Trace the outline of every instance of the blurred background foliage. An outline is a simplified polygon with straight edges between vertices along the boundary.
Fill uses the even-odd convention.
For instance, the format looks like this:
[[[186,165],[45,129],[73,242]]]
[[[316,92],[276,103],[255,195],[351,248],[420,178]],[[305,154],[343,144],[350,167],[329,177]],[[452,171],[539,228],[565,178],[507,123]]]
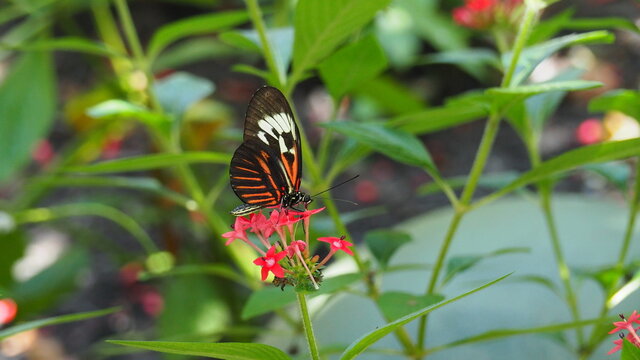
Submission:
[[[256,88],[266,83],[280,84],[298,105],[298,118],[319,158],[322,182],[306,173],[303,187],[318,192],[337,180],[360,173],[360,179],[338,189],[335,196],[361,204],[339,203],[356,241],[368,230],[387,226],[448,203],[425,172],[378,155],[348,139],[327,137],[330,131],[315,125],[336,119],[387,121],[420,136],[443,177],[460,182],[469,168],[482,131],[480,120],[488,115],[487,103],[479,89],[498,85],[502,61],[488,34],[459,26],[450,15],[458,0],[394,0],[370,21],[363,13],[349,14],[348,21],[361,24],[355,32],[344,37],[328,35],[326,53],[294,52],[295,0],[261,1],[274,57],[272,65],[262,59],[259,34],[252,28],[244,2],[228,0],[129,0],[133,21],[123,23],[125,1],[89,0],[9,0],[0,5],[0,295],[5,298],[0,308],[3,324],[57,315],[119,306],[121,311],[91,320],[21,334],[2,343],[3,356],[45,359],[80,358],[158,358],[148,354],[122,355],[128,351],[101,342],[117,333],[120,339],[213,340],[250,341],[259,331],[264,318],[246,320],[240,316],[249,291],[260,287],[250,251],[224,247],[220,235],[232,221],[228,211],[240,202],[229,189],[227,164],[240,139],[245,107]],[[562,91],[512,108],[502,128],[482,188],[501,187],[530,166],[525,146],[533,141],[521,127],[526,116],[534,117],[533,133],[544,158],[583,144],[639,136],[637,91],[610,92],[618,88],[638,89],[638,1],[566,0],[549,7],[529,40],[531,45],[576,32],[609,29],[617,35],[614,45],[583,46],[579,43],[611,43],[614,37],[604,34],[574,39],[565,37],[530,76],[536,81],[585,79],[603,82],[604,87],[568,95]],[[630,173],[628,163],[588,167],[558,183],[561,190],[577,192],[606,192],[619,199]],[[338,231],[328,217],[315,223],[315,233]],[[286,84],[282,79],[293,62],[294,70]],[[132,32],[139,34],[141,45],[130,41]],[[273,65],[280,78],[262,70]]]

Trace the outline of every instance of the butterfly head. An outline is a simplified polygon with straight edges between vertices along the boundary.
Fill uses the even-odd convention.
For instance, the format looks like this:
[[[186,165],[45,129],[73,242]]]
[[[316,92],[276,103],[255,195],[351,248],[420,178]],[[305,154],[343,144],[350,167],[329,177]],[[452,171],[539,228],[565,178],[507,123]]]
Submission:
[[[282,208],[291,208],[297,204],[302,203],[306,206],[312,202],[311,196],[303,192],[299,191],[294,191],[284,195],[282,199]]]

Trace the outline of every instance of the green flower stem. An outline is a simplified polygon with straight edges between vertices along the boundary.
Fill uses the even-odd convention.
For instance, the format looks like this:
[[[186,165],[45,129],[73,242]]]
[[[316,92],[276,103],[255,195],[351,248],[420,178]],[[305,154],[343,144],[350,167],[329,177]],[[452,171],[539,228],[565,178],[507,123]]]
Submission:
[[[426,293],[431,295],[435,292],[439,276],[454,236],[463,217],[469,210],[469,206],[485,166],[499,128],[501,114],[498,109],[493,108],[488,120],[468,179],[460,199],[460,205],[457,209],[451,221],[440,250],[432,273],[429,282]],[[528,0],[523,20],[517,34],[510,63],[501,84],[503,88],[510,87],[517,67],[518,61],[544,3],[539,0]],[[423,316],[419,323],[417,344],[419,352],[423,351],[427,325],[427,316]]]
[[[305,296],[303,293],[296,293],[299,305],[304,331],[306,336],[310,354],[312,360],[319,360],[320,358],[311,322]]]
[[[580,321],[580,315],[576,296],[571,285],[571,273],[564,256],[560,242],[558,233],[553,214],[551,205],[552,189],[552,184],[547,181],[538,184],[538,191],[540,199],[540,203],[550,235],[552,242],[553,250],[558,269],[558,273],[561,279],[566,295],[566,300],[571,312],[574,321]],[[581,326],[575,329],[579,347],[584,343],[584,335]]]
[[[638,158],[635,164],[636,169],[633,187],[633,197],[630,204],[627,222],[624,235],[623,242],[615,268],[618,272],[618,280],[614,282],[614,286],[607,291],[607,295],[600,310],[599,318],[604,318],[611,309],[609,301],[611,297],[617,290],[618,285],[624,273],[624,266],[628,251],[633,235],[638,211],[640,210],[640,158]],[[583,350],[583,358],[588,358],[603,338],[602,334],[593,331],[587,344]]]
[[[286,80],[285,75],[281,73],[278,69],[272,49],[268,40],[266,27],[262,17],[262,13],[258,4],[257,0],[245,0],[251,21],[259,36],[265,60],[270,71],[278,82],[278,84],[273,84],[280,89],[285,84]]]

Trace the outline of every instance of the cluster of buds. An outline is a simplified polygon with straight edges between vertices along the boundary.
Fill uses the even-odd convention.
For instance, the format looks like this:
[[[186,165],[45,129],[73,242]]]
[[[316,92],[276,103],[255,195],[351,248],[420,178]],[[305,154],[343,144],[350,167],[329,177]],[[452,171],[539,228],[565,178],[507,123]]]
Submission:
[[[522,0],[465,0],[465,4],[454,9],[452,14],[455,22],[462,26],[475,29],[488,29],[496,25],[501,25],[516,24],[518,15],[516,11],[522,3]]]
[[[252,262],[261,267],[261,277],[264,282],[271,272],[274,276],[274,285],[284,288],[288,284],[300,291],[310,291],[319,288],[319,284],[322,280],[321,269],[336,252],[342,250],[350,255],[354,255],[349,247],[353,245],[342,237],[321,237],[316,240],[329,243],[332,248],[325,258],[320,261],[319,256],[311,256],[309,250],[309,225],[311,216],[323,210],[324,208],[314,210],[309,210],[300,212],[286,209],[273,209],[267,217],[261,212],[253,213],[245,217],[237,217],[231,231],[222,235],[226,240],[227,246],[236,240],[240,240],[253,248],[260,256]],[[296,235],[296,229],[299,223],[303,223],[304,240],[297,240]],[[247,232],[254,234],[257,241],[252,241]],[[277,235],[276,241],[271,240],[273,234]]]
[[[614,340],[615,347],[610,350],[607,354],[611,354],[618,351],[622,349],[623,343],[625,338],[637,347],[640,347],[640,338],[636,332],[640,329],[640,327],[634,327],[634,324],[640,324],[640,316],[637,311],[633,311],[631,315],[627,320],[623,314],[619,315],[622,321],[614,322],[615,328],[608,333],[611,334],[621,331],[618,335],[620,339]],[[629,331],[625,336],[624,330]]]

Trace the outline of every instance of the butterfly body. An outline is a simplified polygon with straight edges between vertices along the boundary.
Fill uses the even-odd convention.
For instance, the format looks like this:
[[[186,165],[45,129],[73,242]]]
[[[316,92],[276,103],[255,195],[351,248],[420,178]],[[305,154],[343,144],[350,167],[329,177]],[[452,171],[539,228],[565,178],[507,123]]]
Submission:
[[[300,203],[308,204],[311,200],[310,196],[299,190],[302,172],[300,135],[290,107],[284,95],[276,88],[266,86],[259,89],[250,101],[245,119],[243,141],[233,155],[230,167],[230,180],[232,188],[236,194],[244,203],[230,212],[234,215],[242,216],[265,207],[280,206],[284,208],[291,208]]]

